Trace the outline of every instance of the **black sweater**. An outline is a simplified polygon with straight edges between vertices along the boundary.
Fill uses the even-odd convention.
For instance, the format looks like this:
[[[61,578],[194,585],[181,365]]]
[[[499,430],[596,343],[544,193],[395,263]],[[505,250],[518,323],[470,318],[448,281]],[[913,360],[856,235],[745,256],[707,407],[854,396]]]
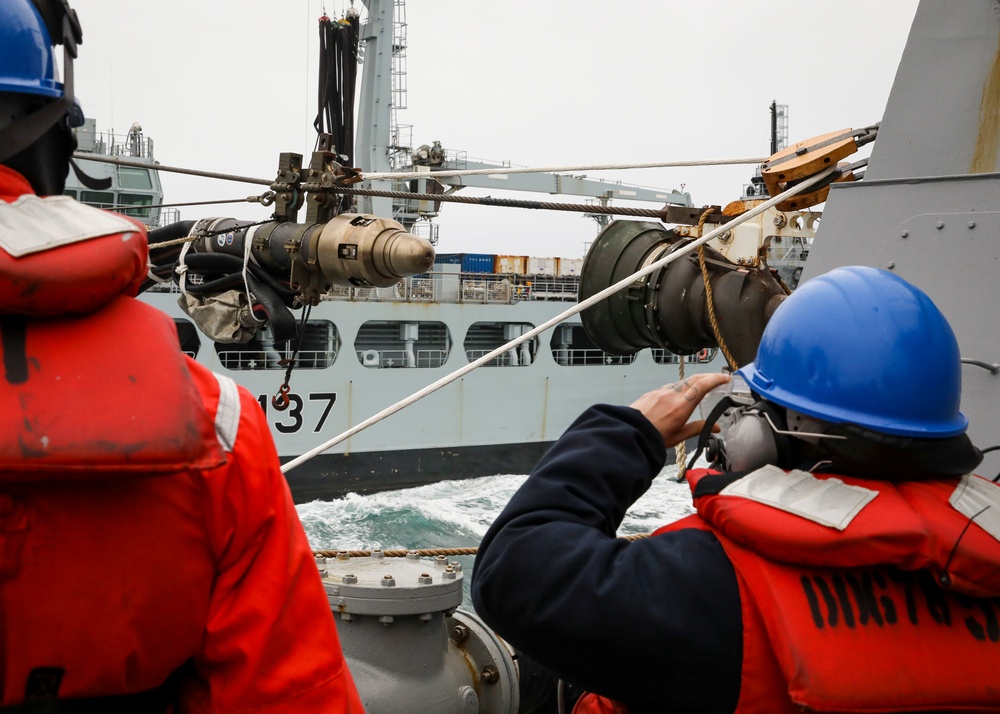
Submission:
[[[512,645],[569,682],[626,703],[633,712],[733,712],[738,698],[742,653],[742,621],[735,572],[715,536],[700,530],[684,530],[631,542],[614,537],[627,509],[645,492],[664,465],[666,450],[657,431],[640,412],[631,408],[600,405],[586,410],[541,460],[486,534],[476,558],[472,586],[472,599],[479,615]]]

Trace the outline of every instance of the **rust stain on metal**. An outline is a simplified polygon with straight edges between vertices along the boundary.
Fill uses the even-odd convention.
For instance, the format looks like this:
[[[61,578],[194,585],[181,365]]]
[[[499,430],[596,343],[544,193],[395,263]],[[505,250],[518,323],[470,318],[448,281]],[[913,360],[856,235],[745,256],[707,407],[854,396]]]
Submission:
[[[994,59],[988,75],[984,83],[979,116],[979,124],[974,153],[970,173],[983,173],[995,171],[998,146],[1000,142],[1000,44],[994,54]]]

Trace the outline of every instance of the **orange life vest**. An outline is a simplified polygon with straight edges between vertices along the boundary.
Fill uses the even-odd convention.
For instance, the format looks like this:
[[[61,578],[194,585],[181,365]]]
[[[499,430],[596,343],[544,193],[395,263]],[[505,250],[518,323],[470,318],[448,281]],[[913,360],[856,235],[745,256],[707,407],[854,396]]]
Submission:
[[[146,240],[142,226],[119,218],[120,232],[93,236],[17,257],[0,248],[0,595],[4,627],[0,627],[0,707],[17,707],[39,693],[30,688],[47,681],[46,707],[66,698],[81,701],[151,692],[184,666],[176,711],[364,712],[340,650],[335,623],[264,419],[253,395],[181,355],[174,324],[166,315],[131,298],[145,274]],[[7,201],[30,187],[17,174],[0,165],[0,199]],[[20,206],[0,206],[13,223],[29,224],[33,201],[21,199]],[[41,211],[38,226],[58,242],[60,222]],[[110,224],[104,218],[84,216],[84,233]],[[40,711],[43,704],[28,701],[27,710]]]
[[[722,487],[726,476],[699,469],[688,474],[698,513],[658,530],[655,535],[691,528],[710,531],[718,538],[735,569],[741,596],[744,652],[738,713],[951,711],[956,712],[1000,712],[1000,487],[975,476],[932,481],[891,483],[823,475],[800,480],[799,485],[835,485],[828,498],[845,495],[840,485],[863,490],[863,505],[843,523],[829,526],[754,497],[752,489],[737,493]],[[581,698],[573,714],[599,714],[626,710],[592,693]],[[973,503],[960,512],[953,502]]]

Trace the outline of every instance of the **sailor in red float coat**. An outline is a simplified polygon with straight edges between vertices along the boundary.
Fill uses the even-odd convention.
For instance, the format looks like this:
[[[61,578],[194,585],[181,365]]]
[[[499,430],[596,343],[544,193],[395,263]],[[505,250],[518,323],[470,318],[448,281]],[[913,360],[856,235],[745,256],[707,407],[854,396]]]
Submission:
[[[163,711],[171,703],[177,712],[364,712],[341,652],[334,621],[314,561],[280,469],[274,446],[255,398],[228,379],[209,372],[180,353],[174,325],[165,315],[131,298],[146,273],[146,232],[136,221],[91,209],[63,196],[39,200],[19,173],[0,165],[0,332],[2,349],[0,415],[0,704],[7,706],[58,698],[91,705],[93,711]],[[45,241],[55,247],[16,256],[25,239]],[[10,227],[33,226],[29,236]]]

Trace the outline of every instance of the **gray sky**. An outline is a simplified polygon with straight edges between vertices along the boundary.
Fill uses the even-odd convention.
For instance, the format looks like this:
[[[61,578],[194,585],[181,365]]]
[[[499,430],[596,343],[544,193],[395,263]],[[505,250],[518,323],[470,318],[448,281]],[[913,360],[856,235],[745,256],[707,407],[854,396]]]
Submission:
[[[842,128],[864,126],[880,120],[917,0],[780,0],[624,1],[562,0],[412,0],[407,3],[407,108],[399,112],[399,122],[412,125],[415,145],[439,139],[447,149],[467,151],[469,157],[532,166],[626,163],[767,155],[769,145],[769,105],[772,99],[788,105],[791,142]],[[133,121],[140,121],[160,163],[265,178],[274,176],[279,151],[311,152],[315,135],[317,17],[342,15],[347,0],[172,0],[168,2],[74,0],[85,34],[76,68],[77,93],[88,116],[98,119],[98,130],[125,133]],[[446,204],[442,210],[440,252],[475,252],[580,257],[597,224],[578,215]],[[593,176],[691,193],[695,204],[725,204],[738,197],[752,166],[594,172]],[[237,198],[262,192],[263,187],[164,174],[165,202]],[[185,220],[215,215],[261,220],[270,212],[258,205],[181,208]],[[466,190],[467,195],[509,196],[547,200],[545,196]]]

